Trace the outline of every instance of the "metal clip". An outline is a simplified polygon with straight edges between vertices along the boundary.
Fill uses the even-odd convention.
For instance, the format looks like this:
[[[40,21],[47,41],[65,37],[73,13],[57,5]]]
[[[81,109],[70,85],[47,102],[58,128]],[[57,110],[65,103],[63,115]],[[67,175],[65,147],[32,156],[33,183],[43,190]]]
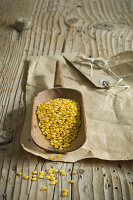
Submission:
[[[100,83],[101,84],[105,87],[109,89],[111,87],[111,83],[107,80],[101,80],[99,81]]]

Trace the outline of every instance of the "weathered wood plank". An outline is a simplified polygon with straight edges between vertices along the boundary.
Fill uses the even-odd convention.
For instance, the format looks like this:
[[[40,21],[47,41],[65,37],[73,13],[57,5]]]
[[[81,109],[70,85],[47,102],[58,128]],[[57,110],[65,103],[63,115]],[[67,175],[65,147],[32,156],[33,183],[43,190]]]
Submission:
[[[40,0],[23,0],[21,1],[1,0],[0,5],[0,70],[0,83],[1,87],[0,96],[0,118],[1,122],[0,127],[11,131],[13,136],[13,140],[10,144],[0,147],[1,156],[0,161],[0,170],[1,174],[0,187],[0,199],[38,200],[45,199],[49,200],[64,199],[61,195],[63,189],[67,187],[69,191],[67,199],[86,200],[101,199],[105,200],[120,199],[133,199],[133,162],[114,162],[102,161],[94,159],[89,159],[75,163],[53,163],[36,157],[24,151],[20,146],[19,139],[25,115],[24,98],[24,85],[26,78],[26,65],[25,60],[30,56],[53,54],[63,52],[80,51],[91,56],[101,56],[108,57],[120,52],[133,50],[132,12],[133,4],[130,0],[125,1],[103,0],[98,1],[82,0],[78,1],[74,0],[57,0],[53,1],[49,0],[44,1]],[[65,178],[57,174],[57,178],[59,182],[55,187],[49,186],[49,182],[45,178],[36,182],[31,182],[32,171],[36,169],[39,171],[43,170],[47,171],[50,167],[62,169],[66,172]],[[11,27],[17,17],[26,17],[33,21],[33,28],[20,34]],[[24,175],[29,175],[30,179],[26,181],[16,175],[16,171],[22,171]],[[76,169],[78,173],[72,176],[72,169]],[[42,191],[41,188],[47,185],[48,191]],[[70,178],[75,181],[73,185],[69,184]]]

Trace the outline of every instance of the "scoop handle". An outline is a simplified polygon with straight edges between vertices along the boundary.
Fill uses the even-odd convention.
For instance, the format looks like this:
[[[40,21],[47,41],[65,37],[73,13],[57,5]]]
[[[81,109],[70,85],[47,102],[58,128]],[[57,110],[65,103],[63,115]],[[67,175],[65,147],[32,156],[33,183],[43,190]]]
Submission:
[[[61,61],[57,61],[56,64],[56,69],[54,83],[54,87],[64,87],[64,85],[62,73],[62,62]]]

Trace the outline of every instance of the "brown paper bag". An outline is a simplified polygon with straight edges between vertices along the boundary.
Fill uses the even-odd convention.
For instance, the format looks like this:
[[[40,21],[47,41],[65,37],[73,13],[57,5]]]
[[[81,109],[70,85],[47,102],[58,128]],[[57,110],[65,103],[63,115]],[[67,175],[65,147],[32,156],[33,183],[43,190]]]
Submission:
[[[25,121],[21,137],[21,144],[25,150],[33,154],[47,159],[51,156],[55,156],[55,161],[75,162],[85,158],[92,158],[92,157],[109,160],[126,160],[133,159],[133,100],[133,52],[126,52],[112,57],[108,59],[108,66],[98,69],[94,67],[93,71],[93,75],[86,74],[81,63],[75,65],[78,53],[74,53],[50,56],[32,57],[30,63],[26,87],[26,114]],[[54,79],[56,60],[62,60],[64,64],[63,67],[63,75],[65,88],[66,87],[77,89],[81,91],[83,95],[85,103],[87,124],[87,139],[85,143],[82,147],[75,151],[64,154],[62,159],[58,159],[55,154],[46,152],[46,151],[40,148],[32,141],[30,133],[32,104],[33,97],[39,92],[45,89],[52,88],[54,83]],[[107,78],[114,86],[109,89],[100,85],[99,80]],[[124,81],[118,82],[121,77]],[[90,70],[89,64],[86,69]],[[69,62],[63,57],[66,56]],[[128,85],[131,87],[123,87]],[[98,57],[94,60],[100,59]],[[101,60],[105,60],[103,57]]]

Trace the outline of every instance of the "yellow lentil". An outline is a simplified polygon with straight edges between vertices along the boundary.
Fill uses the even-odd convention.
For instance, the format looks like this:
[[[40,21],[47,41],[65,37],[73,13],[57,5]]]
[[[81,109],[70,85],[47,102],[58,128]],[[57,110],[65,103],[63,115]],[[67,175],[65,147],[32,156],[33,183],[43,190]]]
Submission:
[[[39,179],[43,179],[45,177],[43,175],[39,175],[38,177]]]
[[[68,189],[65,189],[62,191],[67,192],[68,192]]]
[[[52,178],[50,176],[46,176],[46,179],[50,180]]]
[[[52,156],[48,158],[51,160],[53,160],[56,159]]]
[[[53,182],[52,180],[51,185],[55,185],[56,184],[54,180]]]
[[[53,168],[48,168],[50,169],[48,170],[53,172]]]
[[[58,182],[58,180],[55,180],[56,185]]]
[[[37,174],[37,171],[33,171],[32,174],[35,175]]]
[[[54,181],[55,181],[55,177],[51,177],[51,180]]]
[[[41,175],[45,175],[44,171],[40,171],[39,174]]]
[[[42,190],[47,190],[47,187],[45,185],[43,188],[42,186]]]
[[[18,172],[17,175],[17,176],[21,176],[22,174],[22,172]]]
[[[75,170],[74,169],[73,174],[76,174],[78,172]]]
[[[53,174],[53,172],[52,171],[48,171],[49,174]]]
[[[54,169],[54,173],[57,173],[58,171],[58,169]]]
[[[36,181],[37,179],[36,178],[32,178],[32,181]]]
[[[24,176],[23,179],[25,180],[29,179],[29,176]]]
[[[67,174],[64,172],[60,173],[64,176]]]
[[[74,180],[70,180],[70,183],[73,184],[74,182]]]
[[[67,192],[63,192],[62,195],[65,197],[67,197],[68,192],[67,194]]]
[[[62,155],[61,154],[57,154],[57,158],[62,158]]]

